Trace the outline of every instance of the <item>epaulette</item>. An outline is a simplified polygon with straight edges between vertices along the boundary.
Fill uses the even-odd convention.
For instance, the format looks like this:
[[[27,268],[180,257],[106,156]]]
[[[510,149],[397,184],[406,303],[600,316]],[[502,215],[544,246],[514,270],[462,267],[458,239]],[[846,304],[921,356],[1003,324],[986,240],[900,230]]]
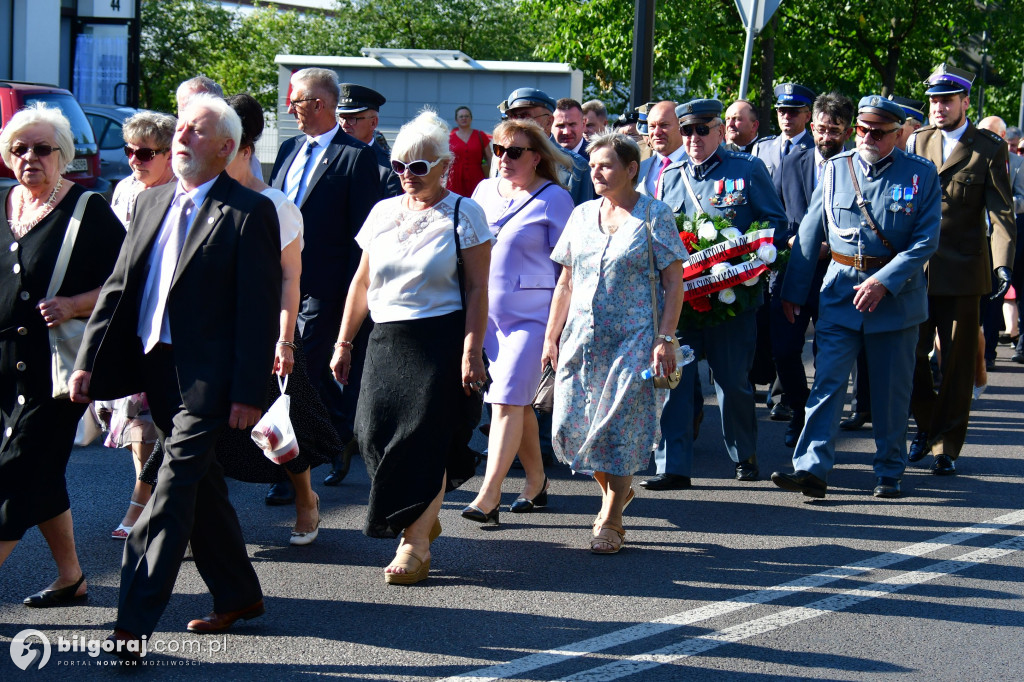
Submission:
[[[775,139],[778,138],[778,135],[767,135],[769,136],[759,137],[756,141],[756,143],[758,143],[770,141]]]
[[[919,163],[926,166],[932,170],[937,172],[935,165],[932,161],[915,153],[905,152],[905,155],[908,160]]]
[[[987,137],[994,142],[1005,144],[1005,140],[997,134],[987,129],[977,128],[977,132]]]

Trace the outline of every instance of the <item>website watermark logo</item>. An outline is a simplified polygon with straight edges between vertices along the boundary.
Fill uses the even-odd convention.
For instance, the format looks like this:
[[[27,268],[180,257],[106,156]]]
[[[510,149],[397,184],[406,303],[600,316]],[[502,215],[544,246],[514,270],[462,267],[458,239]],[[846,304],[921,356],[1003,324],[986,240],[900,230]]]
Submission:
[[[42,669],[50,659],[51,653],[51,645],[47,636],[35,629],[25,629],[16,634],[10,643],[10,655],[14,664],[22,670],[26,670],[35,663],[37,669]],[[28,642],[30,638],[38,639],[41,643],[41,648],[37,648]]]

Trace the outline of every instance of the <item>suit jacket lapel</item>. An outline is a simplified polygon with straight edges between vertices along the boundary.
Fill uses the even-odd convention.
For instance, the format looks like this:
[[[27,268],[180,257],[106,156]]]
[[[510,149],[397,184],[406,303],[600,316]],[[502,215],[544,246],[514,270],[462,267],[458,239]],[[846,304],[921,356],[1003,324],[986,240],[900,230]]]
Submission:
[[[974,124],[969,122],[966,129],[945,162],[939,169],[940,174],[946,170],[953,167],[958,164],[970,155],[971,149],[976,131]]]
[[[283,191],[283,186],[289,170],[305,139],[305,136],[300,136],[291,140],[292,148],[280,166],[277,174],[272,180],[271,186],[275,188]]]
[[[197,209],[197,213],[188,231],[171,284],[171,289],[176,284],[186,266],[205,241],[214,227],[220,220],[223,214],[224,200],[230,189],[230,184],[234,182],[225,171],[218,178],[210,190],[202,205]]]
[[[177,182],[172,182],[146,191],[161,195],[157,204],[158,210],[148,210],[134,216],[129,228],[129,238],[133,240],[133,252],[131,256],[131,263],[145,263],[148,259],[173,200],[177,186]],[[131,272],[140,272],[140,269],[131,266]],[[142,270],[148,269],[143,266]]]
[[[323,156],[310,175],[299,206],[300,210],[312,192],[320,179],[341,153],[343,146],[338,139],[338,136],[346,134],[339,128],[334,137],[328,145]]]

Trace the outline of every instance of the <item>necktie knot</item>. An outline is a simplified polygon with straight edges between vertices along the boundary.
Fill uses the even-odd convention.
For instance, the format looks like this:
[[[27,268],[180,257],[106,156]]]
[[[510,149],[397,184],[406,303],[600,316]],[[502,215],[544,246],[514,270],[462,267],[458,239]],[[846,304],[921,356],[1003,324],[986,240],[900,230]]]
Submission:
[[[785,141],[784,148],[784,155],[788,155],[790,153],[792,146],[792,141],[788,139]]]

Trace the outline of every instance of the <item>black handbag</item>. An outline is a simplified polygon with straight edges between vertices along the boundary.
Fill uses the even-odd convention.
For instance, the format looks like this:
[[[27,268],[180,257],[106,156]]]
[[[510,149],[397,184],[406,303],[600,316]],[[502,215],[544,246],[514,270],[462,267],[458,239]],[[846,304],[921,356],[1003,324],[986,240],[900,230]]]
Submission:
[[[544,368],[537,391],[533,399],[532,404],[535,409],[542,413],[549,414],[553,413],[554,391],[555,371],[549,362]]]

